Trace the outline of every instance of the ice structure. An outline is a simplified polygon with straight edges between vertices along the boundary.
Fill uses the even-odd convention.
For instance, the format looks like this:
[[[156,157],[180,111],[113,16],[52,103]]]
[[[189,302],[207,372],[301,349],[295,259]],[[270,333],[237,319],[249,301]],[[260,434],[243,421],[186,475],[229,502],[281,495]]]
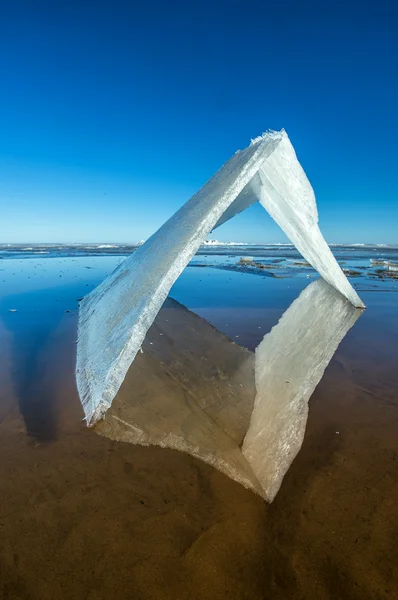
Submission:
[[[95,428],[96,432],[114,440],[144,445],[155,445],[184,451],[206,462],[270,502],[274,499],[284,476],[302,444],[307,420],[308,401],[338,345],[361,312],[323,280],[319,279],[303,291],[253,353],[233,343],[201,318],[169,298],[162,307],[144,341],[144,353],[139,353],[111,407]]]
[[[333,287],[344,295],[354,306],[363,307],[362,302],[339,267],[321,234],[317,224],[317,210],[313,191],[297,159],[286,132],[269,132],[252,141],[245,150],[236,152],[210,180],[130,257],[83,300],[80,306],[76,378],[79,393],[88,424],[93,425],[106,413],[160,308],[168,295],[170,288],[211,231],[216,227],[259,200],[303,255]]]

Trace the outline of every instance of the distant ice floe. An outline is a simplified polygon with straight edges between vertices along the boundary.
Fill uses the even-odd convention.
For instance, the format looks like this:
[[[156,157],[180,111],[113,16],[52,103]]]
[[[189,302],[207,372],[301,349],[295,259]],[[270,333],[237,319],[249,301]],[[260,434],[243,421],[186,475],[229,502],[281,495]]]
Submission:
[[[244,242],[224,242],[216,240],[205,240],[202,245],[205,246],[246,246],[251,244]]]
[[[343,273],[319,230],[317,209],[313,190],[298,160],[286,132],[271,131],[255,139],[245,150],[236,152],[226,164],[182,207],[155,233],[80,303],[76,377],[80,397],[88,424],[93,425],[106,413],[142,343],[149,328],[166,298],[172,285],[212,230],[259,200],[303,256],[321,275],[330,284],[356,307],[364,307],[363,303]]]

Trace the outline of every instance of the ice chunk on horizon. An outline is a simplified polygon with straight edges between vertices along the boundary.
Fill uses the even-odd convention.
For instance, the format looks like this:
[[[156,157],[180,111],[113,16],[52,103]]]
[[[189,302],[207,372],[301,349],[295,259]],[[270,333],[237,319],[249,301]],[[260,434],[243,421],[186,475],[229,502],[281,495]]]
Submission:
[[[317,212],[312,188],[298,162],[286,132],[280,132],[269,132],[253,141],[245,150],[239,151],[182,207],[153,235],[80,303],[76,377],[79,394],[88,424],[93,424],[105,414],[118,390],[150,327],[175,281],[214,227],[232,217],[258,198],[311,264],[338,290],[357,306],[364,305],[342,272],[322,237],[317,225]]]

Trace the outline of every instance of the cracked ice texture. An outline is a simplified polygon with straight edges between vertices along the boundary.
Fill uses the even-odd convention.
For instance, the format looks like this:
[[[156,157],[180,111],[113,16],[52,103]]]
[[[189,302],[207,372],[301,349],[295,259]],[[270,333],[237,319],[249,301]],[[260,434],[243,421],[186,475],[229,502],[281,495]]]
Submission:
[[[286,132],[269,132],[255,139],[245,150],[236,152],[212,178],[148,240],[82,301],[80,306],[76,377],[79,394],[88,424],[93,424],[106,413],[149,329],[173,284],[208,235],[214,228],[240,212],[259,199],[303,255],[320,273],[326,280],[357,306],[364,306],[336,262],[317,226],[317,212],[313,191],[297,159]]]

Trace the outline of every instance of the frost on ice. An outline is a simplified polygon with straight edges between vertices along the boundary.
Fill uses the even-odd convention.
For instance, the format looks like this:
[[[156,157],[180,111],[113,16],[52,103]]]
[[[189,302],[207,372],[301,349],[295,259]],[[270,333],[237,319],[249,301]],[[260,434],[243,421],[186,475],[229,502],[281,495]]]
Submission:
[[[170,288],[211,231],[258,200],[276,221],[302,254],[334,288],[343,294],[354,306],[363,307],[362,302],[339,267],[318,228],[315,198],[311,187],[297,159],[286,132],[269,132],[254,140],[245,150],[237,152],[205,185],[129,258],[124,262],[99,286],[84,298],[80,306],[76,373],[78,389],[88,424],[92,425],[102,418],[110,406],[149,329],[167,296]]]

